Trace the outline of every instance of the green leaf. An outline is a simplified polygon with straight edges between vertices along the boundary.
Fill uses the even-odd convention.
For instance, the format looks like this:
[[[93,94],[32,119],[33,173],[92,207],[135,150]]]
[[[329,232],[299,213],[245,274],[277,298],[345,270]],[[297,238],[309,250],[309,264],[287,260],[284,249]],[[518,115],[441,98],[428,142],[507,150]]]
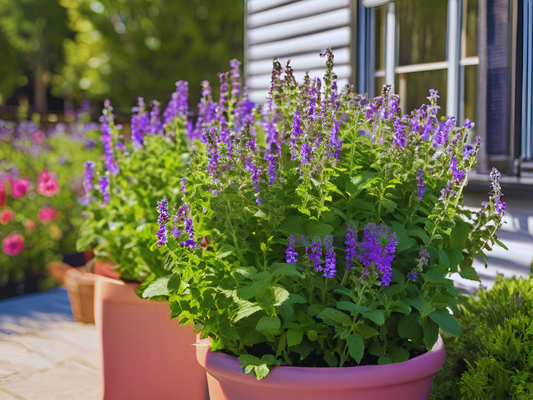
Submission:
[[[413,247],[419,248],[418,247],[418,243],[414,239],[406,237],[405,236],[402,240],[398,239],[398,244],[395,250],[399,252],[407,250]]]
[[[241,303],[240,301],[239,307],[236,312],[234,322],[238,322],[238,321],[251,315],[261,310],[262,310],[261,307],[250,302],[246,301],[242,301]]]
[[[274,288],[274,297],[276,302],[275,305],[280,305],[285,302],[289,298],[290,294],[287,290],[281,287],[277,286],[275,287]]]
[[[376,310],[371,312],[367,312],[363,314],[364,317],[369,319],[375,323],[379,325],[380,325],[384,324],[385,320],[384,315],[384,311],[380,310]]]
[[[441,268],[431,268],[424,273],[425,275],[429,280],[437,282],[445,280],[445,277],[447,273],[447,271]]]
[[[413,237],[411,236],[415,236],[421,239],[425,246],[429,245],[429,241],[430,241],[429,237],[423,229],[419,227],[415,226],[407,231],[407,235]]]
[[[407,237],[407,233],[405,227],[404,229],[403,225],[396,221],[392,221],[392,226],[393,230],[396,234],[398,240],[403,239],[404,239]]]
[[[385,365],[392,364],[392,360],[387,357],[381,356],[383,357],[379,357],[378,361],[378,365]]]
[[[342,301],[337,304],[337,309],[353,312],[357,312],[362,313],[366,312],[370,309],[369,308],[365,306],[360,306],[348,301]]]
[[[389,199],[384,199],[381,203],[381,205],[391,213],[397,208],[397,203]]]
[[[475,270],[472,266],[465,258],[461,263],[459,273],[462,278],[471,280],[481,282],[480,278]]]
[[[453,247],[459,249],[460,251],[464,249],[466,244],[466,241],[469,235],[471,228],[470,224],[467,223],[460,219],[456,219],[456,224],[451,234],[451,240]]]
[[[406,316],[401,319],[398,325],[398,332],[399,336],[405,339],[409,339],[413,340],[417,335],[420,329],[419,322],[420,318],[420,314],[418,312],[414,312]]]
[[[280,263],[276,262],[272,264],[272,268],[271,275],[272,277],[287,276],[300,276],[301,274],[297,271],[296,266],[295,264]]]
[[[317,315],[326,309],[327,307],[321,304],[312,304],[307,310],[307,314],[312,317]]]
[[[434,308],[430,303],[426,303],[422,309],[421,308],[420,313],[422,318],[427,316],[435,310],[435,306]]]
[[[167,287],[169,291],[173,291],[174,290],[179,289],[179,288],[181,284],[181,276],[178,274],[172,274],[168,282]]]
[[[450,266],[449,268],[451,272],[457,272],[459,264],[464,257],[461,251],[455,248],[451,248],[446,250],[446,254],[447,254],[450,261]]]
[[[305,233],[310,239],[317,236],[324,238],[323,237],[332,233],[334,229],[331,225],[329,225],[315,221],[309,221],[309,222],[305,224]]]
[[[317,315],[317,317],[323,320],[327,324],[333,326],[348,326],[351,324],[351,320],[349,316],[342,312],[332,308],[327,308]]]
[[[307,332],[307,337],[308,335],[309,340],[313,342],[317,340],[318,335],[316,331],[315,330],[311,330]]]
[[[263,331],[262,330],[270,332],[274,330],[279,330],[280,326],[281,328],[281,323],[280,319],[276,316],[271,317],[267,316],[263,316],[259,321],[256,326],[255,329],[259,331]]]
[[[282,222],[280,229],[285,232],[289,234],[295,234],[305,235],[304,227],[303,226],[300,221],[298,216],[290,216]]]
[[[248,300],[254,297],[256,293],[256,289],[249,286],[245,286],[238,289],[237,290],[237,297],[240,299],[244,300]]]
[[[143,298],[148,299],[159,296],[169,296],[168,285],[171,275],[162,276],[152,281],[144,291],[142,295]]]
[[[453,315],[449,314],[447,310],[441,309],[431,313],[429,316],[432,320],[438,324],[444,333],[455,337],[459,337],[460,333],[460,325],[457,319]]]
[[[289,346],[293,346],[297,345],[301,343],[303,338],[303,330],[301,329],[289,329],[287,332],[287,345]]]
[[[402,348],[396,347],[392,347],[387,353],[388,358],[389,358],[394,362],[403,362],[408,360],[409,358],[409,354],[408,350]]]
[[[369,171],[365,171],[360,174],[353,177],[347,181],[345,187],[347,192],[351,195],[351,199],[355,198],[361,191],[364,188],[371,183],[374,178],[378,175],[376,172]]]
[[[365,348],[363,339],[358,333],[353,333],[348,337],[347,342],[349,353],[351,357],[355,359],[355,361],[359,364],[364,354],[364,348]]]
[[[427,349],[432,349],[438,338],[439,325],[429,318],[425,317],[420,319],[419,323],[423,330],[424,336],[424,342]]]
[[[440,249],[439,252],[439,259],[441,263],[441,265],[445,267],[448,271],[450,268],[450,261],[447,254],[446,253],[443,249]]]
[[[355,329],[361,335],[363,339],[367,339],[374,336],[378,335],[379,333],[377,330],[369,326],[362,324],[358,324]]]

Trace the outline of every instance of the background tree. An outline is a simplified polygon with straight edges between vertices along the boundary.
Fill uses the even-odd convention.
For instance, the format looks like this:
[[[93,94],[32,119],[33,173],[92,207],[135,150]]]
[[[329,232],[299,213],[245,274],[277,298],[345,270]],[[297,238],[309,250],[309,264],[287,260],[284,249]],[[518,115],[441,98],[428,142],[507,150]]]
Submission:
[[[229,59],[242,58],[244,5],[242,0],[207,1],[197,0],[58,0],[68,11],[68,26],[74,33],[73,39],[64,39],[65,63],[60,74],[53,78],[53,94],[71,100],[80,100],[85,97],[96,99],[110,98],[116,106],[131,107],[139,95],[149,99],[165,100],[170,92],[174,91],[175,81],[182,79],[190,82],[192,102],[198,101],[201,80],[208,78],[216,86],[218,81],[217,72],[227,70]]]
[[[31,100],[39,111],[47,109],[46,97],[48,84],[56,69],[61,66],[63,55],[62,41],[72,35],[65,25],[66,17],[66,10],[55,0],[0,0],[0,73],[2,77],[0,81],[0,104],[10,97],[18,86],[25,86],[29,81],[33,89],[33,96]]]

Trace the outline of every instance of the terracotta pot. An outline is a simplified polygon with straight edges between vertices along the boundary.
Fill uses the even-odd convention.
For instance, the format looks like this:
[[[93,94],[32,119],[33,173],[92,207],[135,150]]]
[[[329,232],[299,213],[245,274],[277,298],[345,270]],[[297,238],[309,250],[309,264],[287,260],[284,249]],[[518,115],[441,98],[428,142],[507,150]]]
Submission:
[[[112,262],[103,260],[95,259],[94,264],[94,272],[95,274],[107,277],[114,279],[119,279],[120,277],[119,273],[112,268],[116,265]]]
[[[68,268],[64,274],[64,284],[68,292],[69,298],[71,304],[74,320],[78,322],[89,323],[94,323],[94,287],[95,285],[94,274],[86,272],[84,267]]]
[[[442,367],[445,358],[444,345],[440,337],[433,349],[429,352],[402,363],[379,366],[362,366],[339,368],[314,368],[281,366],[275,367],[267,377],[259,381],[253,376],[244,374],[238,358],[219,352],[210,352],[209,341],[201,341],[196,345],[198,362],[206,369],[210,400],[272,400],[292,400],[300,398],[310,400],[428,400],[434,374]]]
[[[95,317],[102,350],[102,391],[104,400],[164,400],[169,399],[205,400],[207,396],[206,377],[205,371],[196,361],[195,348],[196,336],[191,325],[179,326],[177,320],[170,320],[170,313],[168,303],[140,299],[135,293],[138,284],[130,283],[101,276],[96,276],[95,305]]]
[[[88,250],[84,252],[84,256],[85,264],[86,264],[93,259],[94,259],[94,254],[93,250]]]

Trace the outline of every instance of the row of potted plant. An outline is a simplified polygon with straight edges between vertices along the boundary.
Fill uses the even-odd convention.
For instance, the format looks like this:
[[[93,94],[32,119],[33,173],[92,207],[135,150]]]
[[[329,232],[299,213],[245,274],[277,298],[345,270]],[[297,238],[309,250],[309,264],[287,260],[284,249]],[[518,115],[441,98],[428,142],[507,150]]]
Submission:
[[[33,291],[54,285],[54,281],[46,277],[45,267],[49,262],[62,260],[64,254],[74,253],[78,229],[82,221],[82,206],[79,201],[84,158],[91,156],[97,152],[86,142],[91,137],[94,126],[85,123],[82,115],[74,124],[85,131],[76,135],[59,125],[48,131],[41,130],[38,122],[23,120],[18,122],[0,121],[0,239],[2,247],[0,253],[0,284],[2,297]]]
[[[104,358],[104,392],[108,398],[151,398],[173,398],[176,388],[202,388],[206,370],[210,399],[289,398],[301,394],[309,398],[389,398],[428,399],[434,374],[444,363],[444,348],[438,330],[455,337],[461,333],[456,317],[458,293],[449,275],[458,272],[463,278],[479,280],[471,263],[500,241],[496,237],[505,209],[497,170],[492,170],[492,192],[478,213],[462,207],[462,197],[480,145],[479,139],[469,143],[470,120],[458,127],[455,118],[440,118],[437,92],[431,90],[427,105],[403,115],[398,98],[385,86],[382,96],[372,99],[354,93],[353,87],[338,88],[333,66],[333,52],[326,51],[326,76],[295,81],[290,63],[284,68],[274,60],[271,86],[266,105],[252,105],[240,83],[239,61],[230,62],[231,70],[220,75],[220,99],[216,103],[206,82],[196,124],[187,119],[186,83],[180,82],[160,121],[157,102],[148,114],[141,101],[132,120],[132,153],[127,156],[108,103],[100,124],[106,158],[97,164],[86,164],[87,196],[99,195],[79,241],[95,247],[97,258],[113,261],[114,279],[98,276],[95,305]],[[195,330],[199,337],[196,347],[197,364],[191,351]],[[171,367],[167,357],[174,350],[180,361]],[[133,299],[134,289],[141,299]]]

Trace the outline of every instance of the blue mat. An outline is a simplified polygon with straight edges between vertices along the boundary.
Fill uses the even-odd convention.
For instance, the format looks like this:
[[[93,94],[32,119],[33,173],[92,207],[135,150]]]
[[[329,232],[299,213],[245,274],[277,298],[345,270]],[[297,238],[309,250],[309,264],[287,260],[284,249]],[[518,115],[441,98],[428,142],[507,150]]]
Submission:
[[[73,320],[73,317],[67,291],[63,288],[59,287],[48,291],[24,295],[0,301],[0,322],[4,319],[16,319],[22,317],[27,317],[39,319],[49,314],[62,318]]]

